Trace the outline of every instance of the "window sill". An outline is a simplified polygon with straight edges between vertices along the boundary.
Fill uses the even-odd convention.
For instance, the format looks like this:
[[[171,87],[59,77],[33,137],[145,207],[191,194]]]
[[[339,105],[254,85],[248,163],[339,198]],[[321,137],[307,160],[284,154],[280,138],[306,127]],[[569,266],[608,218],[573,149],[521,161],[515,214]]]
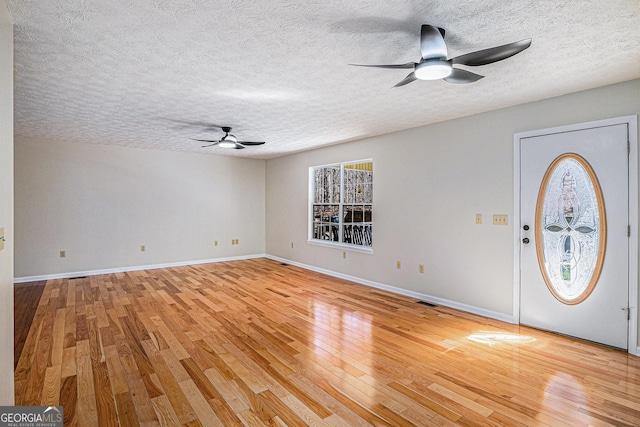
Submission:
[[[373,254],[373,247],[368,247],[348,244],[329,241],[318,240],[314,239],[308,239],[307,244],[326,247],[347,251],[354,252],[369,254]]]

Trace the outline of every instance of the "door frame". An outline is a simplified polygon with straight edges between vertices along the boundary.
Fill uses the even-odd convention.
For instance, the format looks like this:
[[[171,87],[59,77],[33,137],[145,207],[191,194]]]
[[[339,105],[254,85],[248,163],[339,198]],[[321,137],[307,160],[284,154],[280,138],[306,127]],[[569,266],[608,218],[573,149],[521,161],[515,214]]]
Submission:
[[[514,189],[513,226],[514,240],[513,261],[514,265],[513,276],[513,324],[520,324],[520,276],[521,238],[520,209],[521,197],[520,193],[521,177],[521,155],[520,151],[521,139],[552,134],[570,132],[592,128],[623,124],[628,125],[629,159],[628,171],[629,189],[629,223],[631,227],[631,232],[629,238],[629,296],[630,316],[628,328],[628,353],[640,356],[640,348],[637,341],[638,329],[638,242],[640,227],[638,212],[639,201],[638,164],[638,136],[637,115],[620,117],[529,131],[515,133],[513,142],[514,154]]]

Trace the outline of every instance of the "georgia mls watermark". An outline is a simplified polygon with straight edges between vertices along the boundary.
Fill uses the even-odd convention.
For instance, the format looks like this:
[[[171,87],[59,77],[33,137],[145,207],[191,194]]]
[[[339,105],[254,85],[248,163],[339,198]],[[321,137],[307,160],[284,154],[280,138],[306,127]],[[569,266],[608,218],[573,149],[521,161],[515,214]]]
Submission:
[[[0,427],[63,427],[63,406],[0,406]]]

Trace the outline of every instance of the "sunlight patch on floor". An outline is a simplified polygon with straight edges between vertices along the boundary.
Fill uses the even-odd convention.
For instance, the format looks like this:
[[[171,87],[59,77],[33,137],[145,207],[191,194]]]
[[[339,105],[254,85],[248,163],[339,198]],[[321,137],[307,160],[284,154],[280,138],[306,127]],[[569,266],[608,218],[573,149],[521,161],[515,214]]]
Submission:
[[[470,335],[466,338],[471,341],[483,344],[487,344],[491,346],[495,344],[503,343],[518,344],[522,344],[536,341],[536,339],[530,336],[510,333],[485,331],[481,331]]]

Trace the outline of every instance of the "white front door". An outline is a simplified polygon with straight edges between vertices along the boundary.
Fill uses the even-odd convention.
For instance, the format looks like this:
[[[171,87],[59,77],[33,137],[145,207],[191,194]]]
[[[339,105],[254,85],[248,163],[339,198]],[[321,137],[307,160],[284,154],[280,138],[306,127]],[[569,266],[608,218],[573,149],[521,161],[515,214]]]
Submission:
[[[628,126],[626,123],[520,138],[520,323],[624,349],[628,348],[629,266],[629,244],[628,233],[629,217]]]

